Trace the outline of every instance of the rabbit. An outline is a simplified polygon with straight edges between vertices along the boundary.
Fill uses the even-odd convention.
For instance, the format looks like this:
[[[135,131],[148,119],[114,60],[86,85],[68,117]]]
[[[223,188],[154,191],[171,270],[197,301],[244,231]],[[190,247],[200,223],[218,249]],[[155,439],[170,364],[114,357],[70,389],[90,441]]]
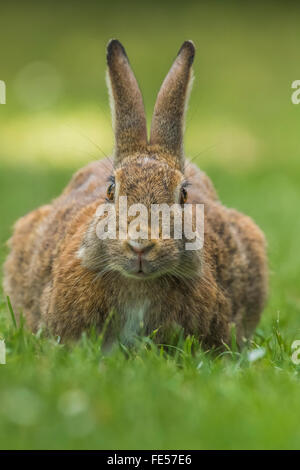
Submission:
[[[268,272],[265,236],[249,217],[222,205],[208,176],[185,158],[183,147],[184,117],[193,78],[191,70],[196,48],[191,40],[184,42],[159,91],[154,110],[149,140],[147,134],[145,113],[141,93],[122,44],[114,38],[107,45],[107,76],[115,141],[113,157],[93,162],[77,172],[60,196],[51,203],[33,211],[17,221],[9,243],[10,251],[4,266],[4,291],[10,298],[14,311],[23,313],[30,329],[35,332],[42,327],[63,341],[79,339],[83,332],[93,328],[100,334],[104,333],[108,344],[120,341],[130,346],[139,335],[153,335],[153,340],[159,343],[167,342],[171,332],[181,330],[185,336],[192,335],[207,349],[222,348],[231,342],[233,328],[235,328],[237,343],[241,347],[251,338],[265,305],[268,291]],[[180,240],[175,238],[99,239],[96,228],[101,218],[97,210],[104,203],[116,208],[121,196],[127,196],[128,204],[178,204],[185,208],[187,204],[204,204],[204,242],[202,248],[186,251],[184,234]]]

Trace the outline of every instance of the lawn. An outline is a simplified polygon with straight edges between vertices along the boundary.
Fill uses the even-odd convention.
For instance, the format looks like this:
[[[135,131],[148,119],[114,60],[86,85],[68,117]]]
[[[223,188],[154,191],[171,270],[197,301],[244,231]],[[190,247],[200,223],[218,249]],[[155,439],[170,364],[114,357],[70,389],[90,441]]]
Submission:
[[[171,449],[300,448],[300,366],[293,364],[291,345],[300,335],[300,213],[300,107],[291,103],[291,82],[300,78],[298,55],[299,8],[295,5],[243,4],[214,1],[205,6],[195,2],[172,2],[126,3],[61,2],[54,9],[52,2],[30,2],[1,5],[0,52],[0,77],[7,85],[7,105],[0,105],[0,259],[2,265],[6,252],[5,243],[17,218],[58,195],[77,168],[111,151],[113,142],[105,83],[105,46],[109,38],[117,37],[124,43],[143,92],[149,121],[159,86],[183,40],[191,38],[196,43],[195,80],[186,123],[186,153],[211,177],[223,202],[252,216],[265,232],[268,243],[270,274],[270,294],[268,304],[251,344],[240,353],[233,346],[218,356],[202,352],[196,340],[189,338],[169,350],[154,345],[149,338],[140,338],[137,349],[129,351],[121,345],[111,354],[103,354],[101,339],[91,332],[75,344],[63,345],[40,334],[34,336],[22,325],[15,326],[4,293],[0,290],[0,339],[6,339],[7,365],[0,365],[0,448],[19,449],[129,449]]]

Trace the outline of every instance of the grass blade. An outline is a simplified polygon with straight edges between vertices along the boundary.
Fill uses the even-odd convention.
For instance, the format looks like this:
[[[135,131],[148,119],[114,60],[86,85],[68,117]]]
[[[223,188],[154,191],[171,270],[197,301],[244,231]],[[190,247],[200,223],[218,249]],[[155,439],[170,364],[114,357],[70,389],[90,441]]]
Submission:
[[[15,316],[10,300],[9,296],[7,296],[7,300],[8,308],[10,312],[13,324],[16,329],[17,329],[17,324]]]

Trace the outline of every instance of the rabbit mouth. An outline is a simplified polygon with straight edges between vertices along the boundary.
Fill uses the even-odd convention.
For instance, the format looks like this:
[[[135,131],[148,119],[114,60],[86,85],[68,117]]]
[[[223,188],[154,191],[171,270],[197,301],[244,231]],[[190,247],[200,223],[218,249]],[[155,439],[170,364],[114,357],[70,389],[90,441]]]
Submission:
[[[144,270],[144,268],[142,260],[140,258],[139,262],[139,266],[137,270],[130,273],[131,275],[135,275],[133,276],[139,278],[143,278],[147,277],[147,273]]]
[[[154,266],[150,263],[148,261],[139,259],[140,260],[131,260],[127,266],[122,268],[121,271],[124,276],[136,279],[143,280],[151,279],[156,278],[162,276],[166,271]]]
[[[125,277],[137,280],[151,281],[166,276],[172,275],[174,268],[174,264],[162,264],[158,262],[153,262],[146,260],[141,261],[143,262],[136,262],[134,263],[131,259],[127,264],[122,266],[119,270]]]
[[[118,269],[125,277],[140,280],[149,280],[149,281],[166,276],[170,280],[171,278],[190,279],[202,277],[202,269],[203,265],[201,256],[193,254],[195,252],[189,252],[189,256],[186,255],[186,259],[178,259],[166,262],[162,262],[162,256],[150,260],[142,256],[129,259],[122,265]]]
[[[132,278],[139,279],[147,279],[153,277],[153,275],[151,276],[152,275],[148,275],[143,271],[139,271],[135,273],[128,273],[127,271],[127,276]]]
[[[135,272],[126,271],[122,270],[123,275],[126,277],[133,279],[140,280],[151,280],[162,276],[162,273],[158,271],[150,273],[147,273],[143,271],[139,271]]]
[[[161,276],[162,274],[159,270],[149,271],[146,270],[141,267],[140,268],[135,270],[133,269],[128,269],[122,270],[122,273],[127,277],[138,279],[152,279]]]

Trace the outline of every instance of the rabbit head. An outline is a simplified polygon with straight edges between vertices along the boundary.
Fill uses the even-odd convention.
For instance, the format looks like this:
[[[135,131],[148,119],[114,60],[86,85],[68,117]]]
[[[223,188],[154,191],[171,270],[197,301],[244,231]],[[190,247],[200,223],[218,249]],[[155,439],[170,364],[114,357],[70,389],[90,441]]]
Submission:
[[[107,54],[108,73],[107,78],[110,95],[115,142],[113,171],[107,183],[107,204],[113,206],[116,219],[116,237],[101,239],[97,235],[97,226],[103,218],[103,211],[95,216],[85,236],[79,252],[83,265],[100,273],[117,271],[126,276],[141,280],[146,280],[166,275],[173,275],[181,278],[195,276],[201,268],[201,250],[185,250],[186,239],[183,232],[181,238],[174,236],[175,218],[174,212],[170,211],[170,237],[163,236],[162,226],[159,221],[155,239],[153,236],[153,217],[150,217],[152,205],[162,205],[169,208],[175,204],[184,210],[184,205],[188,200],[188,182],[184,175],[185,162],[183,148],[184,115],[192,80],[192,67],[195,51],[192,41],[184,42],[159,92],[154,110],[149,141],[147,135],[145,112],[141,93],[129,63],[125,50],[118,40],[113,40],[108,43]],[[127,237],[120,237],[120,203],[125,197],[128,209],[137,203],[147,210],[148,217],[139,217],[138,230],[139,235],[134,237],[130,235],[129,226],[133,219],[132,214],[127,218],[126,225]],[[182,221],[184,217],[183,210],[180,217]]]

